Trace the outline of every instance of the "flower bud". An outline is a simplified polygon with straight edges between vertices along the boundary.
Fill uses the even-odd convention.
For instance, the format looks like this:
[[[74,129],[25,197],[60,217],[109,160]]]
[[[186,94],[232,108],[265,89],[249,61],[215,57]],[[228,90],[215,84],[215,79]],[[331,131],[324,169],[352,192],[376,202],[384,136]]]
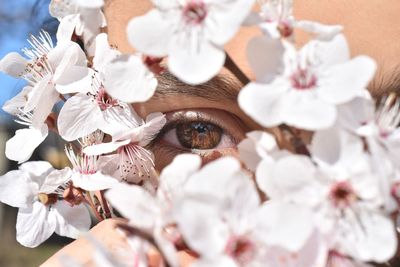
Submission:
[[[81,189],[77,188],[75,188],[72,185],[65,189],[63,196],[64,200],[68,202],[72,206],[81,204],[84,199],[84,197]]]
[[[39,201],[44,205],[50,205],[56,203],[58,198],[56,194],[51,194],[39,193],[38,196]]]

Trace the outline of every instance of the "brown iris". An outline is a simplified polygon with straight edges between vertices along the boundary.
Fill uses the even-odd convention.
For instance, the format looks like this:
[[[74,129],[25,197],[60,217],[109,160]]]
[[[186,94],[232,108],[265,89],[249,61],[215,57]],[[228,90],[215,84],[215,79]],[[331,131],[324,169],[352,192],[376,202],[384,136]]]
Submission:
[[[210,123],[198,122],[191,122],[187,123],[182,123],[177,125],[176,128],[177,137],[181,145],[186,148],[193,149],[211,149],[216,147],[220,143],[223,130],[219,127],[215,125]]]

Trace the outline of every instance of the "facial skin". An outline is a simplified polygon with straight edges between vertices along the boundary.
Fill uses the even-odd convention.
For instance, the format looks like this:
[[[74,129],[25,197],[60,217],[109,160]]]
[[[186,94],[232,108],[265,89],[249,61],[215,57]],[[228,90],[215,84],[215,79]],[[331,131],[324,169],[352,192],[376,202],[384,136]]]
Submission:
[[[262,129],[240,110],[237,104],[236,97],[241,85],[227,70],[223,69],[217,78],[204,85],[197,87],[193,87],[182,84],[169,75],[159,77],[160,86],[152,99],[145,103],[135,105],[136,111],[142,116],[155,112],[162,112],[167,114],[169,124],[153,142],[152,149],[155,155],[157,168],[161,170],[176,154],[184,152],[192,152],[201,154],[207,161],[224,154],[236,155],[235,145],[244,137],[247,131]],[[371,92],[375,95],[379,95],[385,92],[400,90],[400,57],[400,0],[295,0],[295,16],[299,19],[313,20],[328,24],[340,24],[344,26],[344,32],[350,44],[352,55],[366,54],[377,60],[379,69],[374,81],[370,85]],[[142,15],[151,9],[153,4],[148,0],[106,0],[104,11],[107,19],[109,40],[110,44],[114,45],[122,52],[131,54],[135,50],[129,44],[126,37],[126,25],[132,17]],[[182,120],[186,123],[191,120],[204,121],[204,127],[210,123],[223,129],[222,140],[215,148],[206,150],[182,148],[176,133],[178,131],[182,132],[182,128],[187,129],[188,124],[178,127],[176,121]],[[224,48],[250,79],[254,77],[247,63],[246,54],[246,44],[253,36],[261,34],[257,29],[245,28]],[[92,247],[81,240],[77,240],[51,258],[42,266],[58,266],[57,256],[64,253],[75,257],[84,262],[90,259]],[[119,236],[114,232],[115,224],[107,220],[98,225],[92,232],[110,250],[115,249]],[[301,45],[307,41],[307,36],[302,33],[297,33],[297,42]],[[187,266],[191,256],[181,252],[182,266]],[[208,139],[203,145],[208,148],[212,139]],[[199,139],[191,144],[199,145]],[[211,133],[215,135],[217,131],[211,129]],[[156,260],[158,257],[149,257]]]
[[[315,0],[296,0],[294,9],[296,18],[301,19],[313,20],[328,24],[340,24],[344,26],[344,33],[348,37],[352,55],[366,54],[376,59],[379,66],[378,74],[375,80],[371,83],[370,88],[373,94],[378,95],[385,91],[397,89],[400,85],[400,79],[394,79],[400,57],[400,24],[398,18],[400,11],[400,2],[396,0],[385,0],[384,6],[381,0],[354,0],[350,1],[342,0],[327,1]],[[153,112],[162,112],[172,116],[177,112],[197,110],[199,120],[204,122],[203,126],[210,122],[203,117],[212,118],[215,125],[223,129],[223,134],[229,136],[236,143],[245,136],[245,132],[261,128],[242,112],[237,105],[236,97],[241,85],[229,71],[222,69],[219,77],[200,87],[187,86],[172,78],[159,77],[160,85],[154,97],[148,102],[135,105],[135,109],[143,116]],[[108,24],[109,42],[117,47],[121,52],[128,53],[136,52],[127,40],[126,26],[131,17],[143,15],[153,7],[150,0],[108,0],[104,10]],[[200,149],[192,150],[188,148],[184,149],[177,141],[171,146],[172,139],[176,138],[176,133],[157,137],[158,142],[154,142],[152,148],[156,158],[156,167],[160,170],[171,161],[176,154],[186,152],[198,153],[205,157],[213,158],[216,153],[237,155],[233,145],[221,146],[206,150]],[[246,45],[251,38],[262,33],[255,27],[249,28],[243,27],[237,36],[226,45],[225,49],[235,62],[250,78],[254,78],[246,59]],[[296,36],[299,45],[305,44],[309,36],[299,31]],[[166,90],[165,87],[176,86],[182,89],[177,95],[171,90]],[[223,116],[233,118],[230,120],[223,120]],[[187,122],[188,118],[182,118]],[[213,97],[208,96],[213,93]]]

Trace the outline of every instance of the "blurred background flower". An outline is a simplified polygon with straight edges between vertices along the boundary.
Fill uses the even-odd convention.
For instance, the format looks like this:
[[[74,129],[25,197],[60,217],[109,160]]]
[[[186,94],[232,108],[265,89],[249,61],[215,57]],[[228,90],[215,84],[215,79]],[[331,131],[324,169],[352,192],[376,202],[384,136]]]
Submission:
[[[29,46],[27,39],[30,34],[36,35],[42,28],[54,36],[58,25],[58,21],[50,16],[48,11],[48,7],[50,0],[0,0],[0,58],[2,58],[8,53],[13,51],[20,52],[22,48]],[[29,266],[38,266],[47,258],[55,252],[69,240],[65,238],[54,236],[38,248],[34,249],[25,248],[16,242],[15,231],[15,224],[17,209],[6,206],[0,203],[0,266],[10,267]],[[4,153],[6,141],[13,135],[18,126],[9,115],[0,109],[0,148],[2,152],[0,154],[0,176],[8,171],[17,168],[16,162],[11,162],[6,158]],[[64,143],[54,136],[50,135],[42,146],[33,156],[31,160],[46,160],[51,162],[56,168],[65,165],[65,157],[62,150]],[[0,73],[0,105],[2,106],[8,100],[14,96],[22,89],[25,84],[24,80],[19,80]]]

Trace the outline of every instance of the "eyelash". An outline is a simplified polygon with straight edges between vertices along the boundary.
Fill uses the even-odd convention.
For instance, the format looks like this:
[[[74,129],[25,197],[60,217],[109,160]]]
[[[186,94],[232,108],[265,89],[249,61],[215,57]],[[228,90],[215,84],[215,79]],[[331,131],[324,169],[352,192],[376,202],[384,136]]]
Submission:
[[[159,141],[165,136],[165,134],[177,127],[180,124],[189,123],[198,121],[207,124],[207,123],[212,124],[222,129],[222,135],[227,135],[231,140],[233,142],[237,144],[239,140],[229,133],[225,127],[219,122],[215,120],[214,120],[210,117],[208,117],[200,115],[200,113],[196,113],[196,118],[189,118],[182,114],[177,117],[179,118],[176,118],[166,123],[166,125],[161,129],[159,133],[152,138],[152,140],[148,146],[151,148]],[[189,151],[191,150],[182,148],[176,147],[172,148],[169,148],[175,150],[174,152],[184,153],[191,152]],[[163,146],[167,147],[167,145]],[[202,150],[198,150],[196,151],[200,151]]]

